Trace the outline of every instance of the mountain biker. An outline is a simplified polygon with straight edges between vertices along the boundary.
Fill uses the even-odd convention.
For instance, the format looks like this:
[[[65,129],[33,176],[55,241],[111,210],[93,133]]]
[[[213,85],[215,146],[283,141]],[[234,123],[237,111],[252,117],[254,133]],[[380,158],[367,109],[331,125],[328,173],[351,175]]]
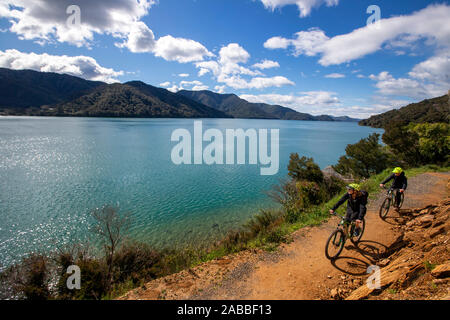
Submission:
[[[345,187],[347,188],[347,193],[334,205],[330,211],[330,214],[334,214],[335,210],[347,200],[347,207],[345,220],[349,223],[356,221],[355,236],[358,236],[361,228],[362,221],[366,213],[366,209],[368,194],[366,191],[360,191],[360,184],[353,183]]]
[[[400,193],[402,193],[406,190],[407,186],[407,179],[401,167],[397,167],[391,172],[393,172],[391,175],[382,182],[379,186],[383,188],[386,183],[393,179],[394,180],[390,188],[391,189],[393,190],[395,197],[395,206],[397,209],[400,205],[401,197],[400,198]]]

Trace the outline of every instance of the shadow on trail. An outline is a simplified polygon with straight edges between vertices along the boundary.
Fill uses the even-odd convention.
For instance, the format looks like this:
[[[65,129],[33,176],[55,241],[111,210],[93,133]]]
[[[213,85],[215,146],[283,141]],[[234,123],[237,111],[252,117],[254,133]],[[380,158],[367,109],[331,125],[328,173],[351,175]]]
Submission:
[[[339,257],[331,261],[331,263],[334,267],[342,272],[352,275],[365,275],[367,270],[368,266],[375,264],[377,260],[381,258],[385,253],[388,249],[388,247],[378,242],[374,241],[367,240],[363,240],[356,244],[351,244],[346,246],[345,249],[360,254],[360,258],[347,256],[343,257]]]
[[[377,260],[384,256],[388,249],[389,248],[385,245],[381,243],[375,241],[367,240],[363,240],[354,246],[354,247],[359,253],[367,259],[373,264]]]
[[[387,217],[381,218],[383,221],[391,225],[395,225],[396,226],[401,225],[405,223],[405,217],[407,217],[411,212],[411,210],[409,209],[401,209],[398,211],[389,212]]]
[[[331,263],[335,268],[344,273],[355,276],[361,275],[365,275],[368,267],[369,267],[370,263],[361,259],[355,257],[345,256],[343,257],[339,257],[331,261]]]

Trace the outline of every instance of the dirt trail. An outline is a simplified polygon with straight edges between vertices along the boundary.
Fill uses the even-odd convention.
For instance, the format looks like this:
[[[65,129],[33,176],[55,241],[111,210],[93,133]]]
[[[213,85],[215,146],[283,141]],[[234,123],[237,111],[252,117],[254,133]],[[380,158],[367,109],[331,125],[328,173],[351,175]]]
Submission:
[[[339,218],[333,218],[317,227],[309,227],[296,231],[293,235],[293,241],[288,244],[284,244],[274,253],[258,251],[247,251],[203,264],[192,269],[147,283],[144,287],[129,292],[121,299],[330,299],[330,291],[350,275],[356,286],[362,284],[367,275],[367,266],[372,265],[394,246],[399,235],[399,227],[395,220],[398,213],[391,210],[385,222],[378,217],[378,209],[384,197],[383,193],[370,202],[366,216],[366,230],[360,243],[355,247],[349,240],[340,256],[333,263],[324,256],[324,245],[329,235],[336,227]],[[412,208],[438,202],[449,196],[447,186],[450,177],[450,173],[426,173],[409,179],[408,187],[403,208]]]

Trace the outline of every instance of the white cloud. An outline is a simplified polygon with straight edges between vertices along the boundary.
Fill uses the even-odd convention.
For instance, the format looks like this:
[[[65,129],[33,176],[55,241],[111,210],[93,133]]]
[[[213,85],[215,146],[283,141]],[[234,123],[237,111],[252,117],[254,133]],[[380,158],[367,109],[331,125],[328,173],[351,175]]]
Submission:
[[[281,76],[269,77],[257,77],[253,78],[249,81],[244,79],[239,76],[231,76],[223,75],[218,77],[218,82],[224,83],[228,86],[235,89],[264,89],[270,87],[279,87],[287,85],[294,85],[296,84],[285,77]]]
[[[11,24],[10,31],[17,34],[21,39],[32,40],[67,42],[79,46],[87,45],[93,38],[94,34],[107,34],[124,38],[136,27],[136,23],[147,14],[150,7],[154,4],[154,0],[143,0],[139,1],[127,0],[98,1],[84,0],[75,1],[81,11],[81,24],[77,26],[68,26],[66,22],[71,14],[66,13],[67,8],[75,3],[71,0],[3,0],[0,12],[0,17],[8,18]]]
[[[345,75],[344,74],[336,73],[333,73],[325,75],[325,78],[335,78],[333,79],[341,78],[345,78]]]
[[[182,78],[189,77],[189,74],[185,73],[178,74],[179,77],[184,77]]]
[[[157,2],[153,0],[115,0],[103,1],[77,0],[76,4],[80,9],[80,25],[70,25],[66,23],[71,14],[66,13],[67,8],[75,2],[71,0],[2,0],[0,7],[0,18],[7,18],[11,24],[9,31],[17,34],[20,39],[33,40],[42,45],[47,43],[62,42],[71,44],[79,47],[84,46],[91,47],[95,34],[106,34],[123,41],[114,43],[117,47],[126,48],[134,53],[150,52],[169,61],[177,61],[181,63],[200,61],[207,57],[214,56],[201,44],[193,40],[175,37],[168,35],[156,40],[153,32],[141,19],[147,15],[152,5]]]
[[[111,68],[107,68],[100,66],[94,58],[86,56],[68,56],[64,55],[60,56],[46,54],[26,53],[13,49],[2,51],[0,51],[0,67],[20,70],[21,69],[29,69],[44,72],[48,72],[63,73],[79,77],[90,80],[103,81],[109,83],[118,82],[117,77],[123,75],[123,71],[116,71]]]
[[[246,63],[250,57],[250,54],[243,48],[238,44],[236,43],[231,43],[226,46],[221,48],[219,53],[220,57],[220,58],[219,62],[223,65],[230,63],[235,64],[242,63]]]
[[[264,47],[270,49],[285,49],[291,45],[294,49],[293,56],[298,56],[303,54],[309,56],[314,56],[321,51],[321,46],[329,40],[323,31],[317,28],[311,28],[307,31],[300,31],[295,34],[296,38],[294,39],[287,39],[276,37],[269,39],[264,43]]]
[[[409,74],[411,77],[427,81],[440,82],[450,87],[450,53],[443,53],[434,56],[427,60],[420,63],[413,67],[413,68]]]
[[[265,7],[271,9],[272,11],[278,7],[282,7],[288,5],[296,5],[298,8],[300,17],[305,17],[310,15],[312,9],[320,6],[324,4],[328,6],[334,6],[339,4],[339,0],[261,0],[261,1]]]
[[[272,68],[276,68],[280,67],[279,63],[275,61],[269,60],[263,60],[262,62],[254,64],[253,67],[253,68],[262,69],[262,70]]]
[[[132,52],[136,53],[147,52],[152,52],[155,46],[155,38],[153,33],[144,22],[135,22],[130,28],[128,35],[128,39],[122,43],[116,43],[116,46],[123,48],[124,47],[128,48]]]
[[[412,99],[424,99],[444,95],[450,87],[450,53],[442,52],[414,66],[408,74],[409,78],[395,78],[387,71],[380,72],[378,75],[370,75],[369,79],[376,81],[375,87],[378,88],[378,93],[385,96],[401,96],[408,97]]]
[[[208,90],[209,88],[208,86],[203,84],[201,81],[195,80],[191,81],[187,81],[183,80],[177,85],[178,84],[173,84],[170,82],[165,82],[161,84],[160,85],[160,86],[165,87],[170,91],[175,93],[181,90],[186,90],[184,89],[195,91]]]
[[[167,82],[160,83],[159,85],[160,87],[164,87],[165,88],[170,87],[171,83],[172,82],[167,81]]]
[[[409,15],[381,19],[379,28],[368,26],[357,29],[349,33],[328,38],[322,30],[316,28],[298,32],[293,40],[279,37],[268,39],[264,45],[268,49],[283,49],[293,46],[295,55],[303,54],[309,56],[321,55],[319,63],[324,66],[334,65],[349,62],[380,50],[384,47],[388,48],[397,47],[411,47],[413,43],[421,39],[426,39],[425,43],[448,49],[450,45],[450,26],[447,21],[450,14],[450,6],[443,4],[441,5],[431,5],[424,9]]]
[[[172,61],[177,61],[180,63],[185,63],[189,62],[200,61],[204,59],[204,56],[213,56],[213,54],[206,49],[203,45],[196,41],[182,38],[175,38],[169,35],[159,38],[156,43],[154,51],[155,56],[164,58],[165,60]]]
[[[211,73],[218,82],[235,89],[263,89],[269,87],[280,87],[286,85],[294,85],[294,83],[285,77],[281,76],[270,77],[266,77],[258,70],[254,71],[241,65],[242,63],[246,63],[250,58],[250,54],[237,43],[232,43],[220,48],[219,55],[217,61],[204,61],[196,63],[195,65],[199,70],[198,75],[202,76],[206,74]],[[265,60],[265,66],[277,64],[277,63],[273,61]],[[249,80],[243,78],[242,76],[249,76],[254,77]]]
[[[214,87],[214,90],[218,93],[223,94],[225,91],[226,86],[225,85],[221,85],[221,86],[218,85]]]
[[[260,102],[279,105],[289,107],[300,112],[314,112],[317,114],[321,114],[321,108],[325,106],[340,106],[340,101],[335,92],[321,91],[309,91],[307,92],[300,92],[301,95],[264,94],[258,95],[241,95],[242,98],[250,102]]]

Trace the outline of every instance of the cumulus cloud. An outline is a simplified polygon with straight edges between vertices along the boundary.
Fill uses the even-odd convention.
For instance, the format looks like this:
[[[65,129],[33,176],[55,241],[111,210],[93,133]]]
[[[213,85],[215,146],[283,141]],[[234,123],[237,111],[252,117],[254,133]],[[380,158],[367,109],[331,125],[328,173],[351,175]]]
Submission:
[[[203,84],[201,81],[195,80],[191,81],[187,81],[183,80],[178,84],[169,82],[165,82],[160,84],[161,87],[165,87],[168,90],[175,93],[181,90],[190,90],[195,91],[208,90],[209,88],[208,86]]]
[[[276,68],[280,67],[279,63],[275,61],[269,60],[263,60],[262,62],[254,64],[253,67],[254,68],[260,69],[262,70],[272,68]]]
[[[327,106],[340,106],[340,101],[335,92],[321,91],[308,91],[306,92],[300,92],[300,95],[265,94],[257,95],[241,95],[242,98],[250,102],[260,102],[285,106],[304,113],[307,110],[321,114],[320,108]]]
[[[450,87],[450,53],[442,52],[414,66],[408,74],[410,77],[396,78],[387,71],[380,72],[378,75],[370,75],[369,79],[376,81],[375,87],[378,89],[378,93],[384,96],[402,96],[414,99],[423,99],[438,96],[445,94]]]
[[[230,43],[230,44],[221,48],[219,53],[220,57],[220,64],[235,63],[246,63],[250,57],[250,54],[243,48],[238,44],[236,43]]]
[[[136,53],[147,52],[152,52],[155,46],[155,38],[153,33],[144,22],[135,22],[130,28],[128,35],[128,39],[122,43],[116,43],[116,46],[123,48],[124,47],[128,48],[132,52]]]
[[[180,63],[185,63],[190,62],[199,61],[203,60],[205,56],[213,57],[213,54],[206,49],[203,45],[196,41],[182,38],[175,38],[169,35],[159,38],[156,42],[154,51],[155,56],[164,58],[165,60],[172,61],[176,61]]]
[[[310,15],[312,9],[320,6],[324,4],[328,6],[335,6],[339,4],[339,0],[261,0],[261,1],[265,7],[270,9],[273,11],[278,7],[282,7],[288,5],[296,5],[298,8],[300,17],[305,17]]]
[[[215,61],[204,61],[196,63],[195,65],[199,70],[198,75],[202,76],[209,73],[213,75],[217,82],[224,84],[229,87],[236,89],[263,89],[269,87],[279,87],[287,85],[294,85],[294,83],[285,77],[281,76],[269,77],[265,77],[259,70],[252,70],[240,64],[247,63],[250,58],[250,54],[237,43],[232,43],[221,48],[219,52],[219,58]],[[268,67],[270,64],[273,68],[277,63],[273,61],[265,60],[260,66]],[[254,77],[248,80],[242,76],[249,76]]]
[[[80,10],[80,24],[68,23],[77,11],[67,10],[73,4],[73,0],[3,0],[0,4],[0,18],[7,18],[11,24],[9,31],[17,34],[20,39],[33,40],[42,45],[46,43],[61,42],[68,43],[79,47],[84,46],[90,47],[95,34],[106,34],[120,40],[115,43],[117,47],[126,48],[132,52],[137,53],[148,52],[169,61],[177,61],[181,63],[200,61],[212,54],[200,43],[190,39],[178,38],[169,35],[156,39],[153,32],[141,19],[148,14],[149,10],[156,0],[115,0],[103,1],[77,0],[76,4]]]
[[[189,77],[189,74],[185,73],[180,73],[182,74],[178,74],[178,76],[184,78]]]
[[[314,56],[321,51],[321,46],[329,40],[323,31],[317,28],[311,28],[307,31],[301,31],[296,33],[294,39],[287,39],[279,37],[274,37],[269,39],[264,43],[264,47],[270,49],[285,49],[289,47],[293,47],[293,55],[297,56],[301,55]]]
[[[426,8],[412,14],[381,19],[379,27],[367,26],[357,29],[349,33],[328,38],[322,30],[315,28],[296,33],[293,39],[278,37],[271,38],[265,42],[264,47],[271,49],[285,49],[293,46],[294,55],[320,56],[319,63],[324,66],[340,64],[361,58],[384,48],[401,47],[409,47],[420,39],[425,39],[427,44],[432,44],[442,48],[450,48],[450,26],[447,22],[450,14],[450,6],[442,4],[440,5],[431,5]]]
[[[13,49],[2,51],[0,51],[0,67],[15,69],[29,69],[44,72],[48,72],[63,73],[79,77],[90,80],[101,81],[108,82],[106,83],[118,82],[117,77],[123,75],[123,71],[116,71],[111,68],[107,68],[100,66],[94,58],[86,56],[68,56],[64,55],[60,56],[46,54],[26,53]]]
[[[10,31],[17,34],[21,39],[65,42],[79,46],[87,45],[93,38],[94,33],[101,34],[110,34],[119,37],[125,37],[136,27],[135,23],[148,13],[149,8],[154,4],[154,0],[143,0],[139,1],[129,0],[96,1],[84,0],[77,0],[76,4],[80,9],[81,25],[68,25],[67,21],[74,11],[67,13],[67,9],[75,3],[71,0],[3,0],[0,11],[0,17],[8,18],[11,24]]]
[[[169,87],[171,86],[171,82],[167,81],[167,82],[160,83],[159,86],[165,88]]]
[[[226,86],[224,85],[218,85],[214,87],[214,90],[218,93],[223,94],[225,91]]]
[[[325,78],[335,78],[333,79],[341,78],[345,78],[345,75],[340,73],[333,73],[325,75]]]

